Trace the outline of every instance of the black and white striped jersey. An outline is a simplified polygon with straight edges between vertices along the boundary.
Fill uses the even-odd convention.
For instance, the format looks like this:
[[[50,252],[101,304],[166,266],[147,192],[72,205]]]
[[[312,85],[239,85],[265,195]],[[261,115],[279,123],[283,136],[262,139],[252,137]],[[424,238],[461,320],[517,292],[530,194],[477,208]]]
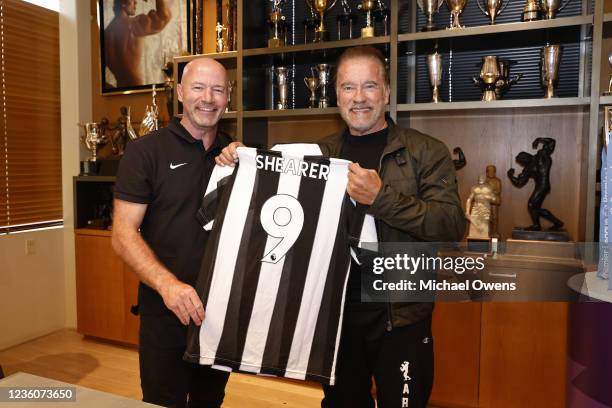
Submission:
[[[311,380],[333,384],[347,278],[351,260],[350,245],[357,242],[362,232],[364,213],[360,215],[346,193],[349,161],[318,156],[305,156],[292,153],[244,148],[238,148],[239,163],[233,173],[219,181],[216,189],[209,187],[199,214],[200,222],[208,227],[213,223],[196,289],[205,306],[206,317],[200,328],[192,324],[189,329],[185,360],[216,368]],[[231,170],[217,167],[222,172]]]

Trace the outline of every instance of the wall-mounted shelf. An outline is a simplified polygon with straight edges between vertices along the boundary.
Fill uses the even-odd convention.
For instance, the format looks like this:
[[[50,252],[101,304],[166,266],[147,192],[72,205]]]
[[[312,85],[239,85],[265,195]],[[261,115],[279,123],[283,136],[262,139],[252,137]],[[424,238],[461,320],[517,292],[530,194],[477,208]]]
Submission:
[[[230,51],[226,52],[214,53],[201,54],[196,57],[206,57],[218,60],[237,59],[238,57],[238,51]],[[194,55],[189,55],[187,56],[177,57],[173,59],[177,64],[188,62],[194,59]]]
[[[296,109],[274,110],[267,110],[245,111],[243,113],[243,118],[259,118],[290,117],[303,117],[310,116],[333,115],[339,114],[339,109],[336,107],[331,107],[327,108],[314,108]]]
[[[600,96],[599,100],[599,104],[602,105],[612,105],[612,95],[608,95],[606,96]]]
[[[366,39],[359,38],[336,41],[332,41],[294,45],[274,48],[263,48],[245,49],[242,53],[244,57],[251,56],[267,55],[278,54],[311,51],[316,51],[328,49],[345,48],[360,45],[369,45],[386,44],[390,42],[390,36],[379,36],[381,37],[364,38]]]
[[[567,106],[585,106],[590,104],[590,98],[586,97],[578,97],[576,98],[530,99],[504,100],[498,100],[490,102],[477,101],[457,102],[424,103],[406,104],[398,104],[397,107],[398,112],[431,111],[454,110],[489,109],[512,108]]]
[[[593,24],[593,15],[587,15],[585,16],[579,16],[559,18],[548,20],[542,20],[527,22],[520,22],[500,24],[485,26],[478,26],[452,30],[444,29],[436,31],[428,32],[407,33],[398,35],[398,42],[436,39],[493,34],[523,31],[536,30]]]

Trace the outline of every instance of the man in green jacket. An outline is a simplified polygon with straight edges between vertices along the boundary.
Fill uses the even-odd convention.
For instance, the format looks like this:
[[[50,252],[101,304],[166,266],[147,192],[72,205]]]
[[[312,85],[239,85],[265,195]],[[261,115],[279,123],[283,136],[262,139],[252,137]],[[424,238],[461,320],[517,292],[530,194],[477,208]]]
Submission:
[[[341,55],[337,63],[336,90],[338,107],[347,127],[343,132],[324,139],[318,144],[325,155],[351,160],[347,193],[375,219],[378,242],[459,241],[464,236],[465,222],[456,186],[454,166],[446,147],[442,142],[412,129],[399,128],[385,116],[385,107],[388,103],[391,90],[383,56],[375,47],[361,46],[348,49]],[[325,396],[322,402],[323,408],[374,408],[374,402],[370,393],[373,376],[376,382],[376,399],[379,408],[426,407],[433,383],[433,343],[431,333],[431,317],[434,303],[367,303],[361,301],[361,270],[355,263],[351,266],[345,299],[343,325],[337,361],[335,386],[323,386]],[[239,144],[230,144],[216,160],[218,164],[229,164],[236,160],[235,149]]]

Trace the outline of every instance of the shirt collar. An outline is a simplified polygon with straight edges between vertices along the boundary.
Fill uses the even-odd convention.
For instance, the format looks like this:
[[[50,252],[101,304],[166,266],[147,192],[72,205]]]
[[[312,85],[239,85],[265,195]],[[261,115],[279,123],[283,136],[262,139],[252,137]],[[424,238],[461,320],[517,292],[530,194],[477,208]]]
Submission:
[[[182,125],[179,118],[175,117],[169,122],[168,128],[172,133],[189,143],[193,144],[198,143],[202,146],[201,140],[195,139]],[[228,143],[232,141],[230,137],[221,131],[217,130],[213,143],[206,152],[211,152],[217,149],[221,149],[227,145]]]

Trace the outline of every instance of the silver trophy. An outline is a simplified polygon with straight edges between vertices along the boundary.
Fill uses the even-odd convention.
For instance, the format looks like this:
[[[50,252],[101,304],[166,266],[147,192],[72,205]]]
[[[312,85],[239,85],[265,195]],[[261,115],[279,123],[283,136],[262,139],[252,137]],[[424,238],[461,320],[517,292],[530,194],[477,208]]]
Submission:
[[[496,91],[496,84],[500,77],[500,70],[497,56],[484,56],[482,60],[480,72],[479,76],[473,78],[474,83],[482,89],[483,93],[481,100],[488,102],[493,101],[497,99]]]
[[[570,0],[565,0],[565,3],[561,4],[561,0],[540,0],[540,8],[543,14],[543,19],[554,19],[557,13],[563,9],[568,4]]]
[[[495,85],[495,93],[497,99],[501,99],[504,93],[507,92],[510,87],[515,84],[523,77],[522,73],[517,74],[513,77],[510,76],[510,65],[514,62],[509,60],[503,59],[499,59],[498,62],[500,73],[500,77]]]
[[[329,100],[328,96],[327,87],[330,82],[330,68],[329,64],[324,63],[316,65],[316,70],[319,80],[320,96],[318,104],[318,108],[327,108],[329,104]]]
[[[344,25],[348,26],[348,39],[353,39],[353,25],[357,20],[357,14],[353,13],[348,0],[341,0],[341,4],[342,10],[336,18],[337,20],[337,36],[338,40],[342,40],[342,29]]]
[[[156,98],[156,86],[154,83],[152,90],[152,104],[145,107],[145,113],[138,132],[141,136],[146,135],[158,129],[159,117],[159,112],[157,103]]]
[[[434,15],[438,12],[441,6],[444,2],[444,0],[417,0],[418,5],[427,18],[427,22],[421,31],[433,31],[438,29],[433,20]]]
[[[446,0],[446,3],[453,19],[451,25],[448,29],[465,28],[460,23],[459,16],[463,11],[466,5],[467,0]]]
[[[430,84],[432,88],[432,102],[437,103],[441,101],[440,97],[440,93],[439,89],[442,82],[442,56],[437,52],[426,56],[427,68],[428,66]]]
[[[484,4],[484,8],[481,4],[481,0],[477,0],[477,4],[480,9],[485,15],[489,17],[491,26],[494,25],[496,17],[501,14],[510,2],[509,0],[505,2],[502,0],[483,0]]]
[[[546,88],[545,97],[547,99],[555,97],[555,85],[558,79],[560,62],[562,53],[562,47],[559,45],[549,45],[542,48],[541,65],[541,75],[542,85]]]
[[[312,76],[303,78],[306,86],[310,92],[309,104],[309,108],[315,108],[318,106],[317,102],[316,91],[319,86],[319,77],[315,74],[314,70],[315,69],[311,67]]]
[[[377,0],[377,6],[373,12],[374,18],[377,21],[381,21],[383,25],[384,29],[383,35],[385,36],[389,35],[389,26],[390,10],[381,0]]]
[[[275,68],[276,86],[278,89],[278,99],[276,105],[276,110],[283,110],[288,108],[288,86],[290,81],[289,77],[290,73],[290,69],[286,67],[280,66]]]
[[[87,160],[79,162],[81,166],[80,173],[82,175],[97,175],[99,166],[98,155],[98,147],[107,143],[107,138],[105,134],[105,127],[104,125],[108,123],[108,119],[104,123],[100,122],[90,122],[78,125],[84,129],[84,134],[81,134],[80,139],[81,141],[90,152],[90,156]]]
[[[286,33],[286,28],[284,24],[285,17],[282,13],[281,7],[285,2],[285,0],[272,0],[273,4],[271,13],[269,16],[269,22],[272,28],[271,38],[268,39],[268,47],[272,48],[277,47],[281,47],[285,45]]]

